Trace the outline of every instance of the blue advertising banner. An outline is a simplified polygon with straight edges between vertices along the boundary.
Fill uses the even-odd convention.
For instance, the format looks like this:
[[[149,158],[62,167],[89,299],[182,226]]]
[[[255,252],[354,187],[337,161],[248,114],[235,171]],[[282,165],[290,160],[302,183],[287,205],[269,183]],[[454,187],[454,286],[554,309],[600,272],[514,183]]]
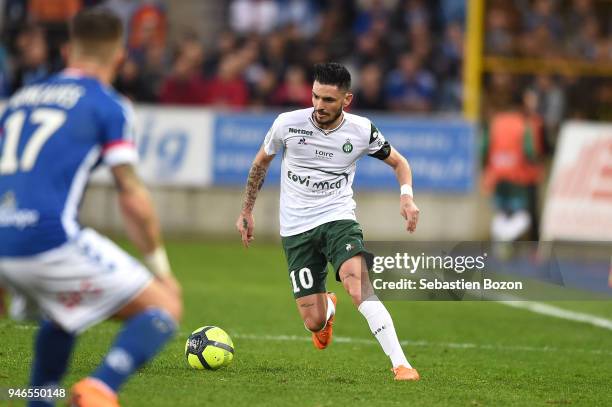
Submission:
[[[137,105],[135,111],[135,122],[137,130],[135,140],[139,153],[138,173],[148,185],[181,186],[189,186],[193,187],[208,186],[212,184],[212,166],[210,158],[212,154],[212,144],[211,135],[215,114],[201,109],[187,108],[148,106],[141,106]],[[92,181],[109,185],[113,182],[110,172],[106,166],[100,166],[94,173]]]
[[[390,143],[409,160],[413,173],[414,189],[420,191],[466,193],[473,189],[475,181],[476,160],[475,149],[475,129],[472,124],[458,120],[449,121],[441,119],[406,119],[383,116],[378,117],[372,116],[372,120]],[[272,114],[233,114],[217,114],[214,121],[213,160],[213,185],[228,186],[244,185],[252,161],[276,115]],[[397,183],[394,174],[388,166],[377,159],[366,157],[359,161],[355,181],[355,188],[374,189],[397,189]],[[280,170],[280,157],[274,160],[266,181],[267,185],[278,185]]]
[[[475,183],[477,159],[475,141],[475,126],[462,120],[428,119],[405,119],[382,116],[370,118],[392,146],[408,159],[413,173],[413,183],[415,191],[420,191],[464,193],[472,191]],[[396,178],[385,163],[375,159],[362,159],[358,164],[355,180],[355,188],[397,188]]]
[[[256,153],[263,143],[266,134],[276,117],[276,114],[230,114],[220,113],[216,115],[213,127],[213,184],[217,186],[243,186],[246,182],[249,170]],[[278,156],[272,163],[266,178],[266,184],[279,185],[281,160]]]

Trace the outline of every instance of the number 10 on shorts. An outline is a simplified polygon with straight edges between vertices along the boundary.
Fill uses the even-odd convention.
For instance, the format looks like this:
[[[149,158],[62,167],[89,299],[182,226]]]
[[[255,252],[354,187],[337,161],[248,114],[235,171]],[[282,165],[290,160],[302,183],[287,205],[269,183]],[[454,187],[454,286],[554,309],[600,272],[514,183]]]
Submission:
[[[293,287],[293,292],[297,293],[301,291],[301,289],[311,289],[314,283],[311,271],[309,268],[304,267],[297,271],[297,279],[296,276],[296,270],[291,271],[289,275],[290,275],[291,280]]]

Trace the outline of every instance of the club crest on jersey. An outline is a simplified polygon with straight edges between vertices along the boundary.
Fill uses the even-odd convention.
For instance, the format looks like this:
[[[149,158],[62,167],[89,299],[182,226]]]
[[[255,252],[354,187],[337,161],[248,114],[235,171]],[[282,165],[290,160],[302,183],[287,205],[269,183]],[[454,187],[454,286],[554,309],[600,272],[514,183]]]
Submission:
[[[350,139],[347,139],[343,146],[342,147],[343,152],[347,154],[351,153],[353,150],[353,146],[351,143]]]

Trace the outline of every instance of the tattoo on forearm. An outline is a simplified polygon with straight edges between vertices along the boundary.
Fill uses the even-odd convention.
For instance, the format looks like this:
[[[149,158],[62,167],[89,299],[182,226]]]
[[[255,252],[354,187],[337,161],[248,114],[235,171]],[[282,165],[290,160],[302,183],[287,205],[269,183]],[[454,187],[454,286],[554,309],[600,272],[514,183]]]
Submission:
[[[267,171],[267,167],[259,164],[253,164],[249,172],[247,183],[246,187],[245,196],[242,209],[246,211],[252,211],[254,206],[258,191],[262,188]]]

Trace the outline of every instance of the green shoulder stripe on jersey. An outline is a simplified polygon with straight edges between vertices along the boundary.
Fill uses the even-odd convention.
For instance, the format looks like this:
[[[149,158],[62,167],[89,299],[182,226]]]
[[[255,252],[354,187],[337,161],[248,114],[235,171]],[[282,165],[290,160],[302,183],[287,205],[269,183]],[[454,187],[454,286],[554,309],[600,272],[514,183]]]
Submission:
[[[373,123],[371,123],[371,132],[369,142],[369,144],[373,143],[379,136],[379,131]]]

